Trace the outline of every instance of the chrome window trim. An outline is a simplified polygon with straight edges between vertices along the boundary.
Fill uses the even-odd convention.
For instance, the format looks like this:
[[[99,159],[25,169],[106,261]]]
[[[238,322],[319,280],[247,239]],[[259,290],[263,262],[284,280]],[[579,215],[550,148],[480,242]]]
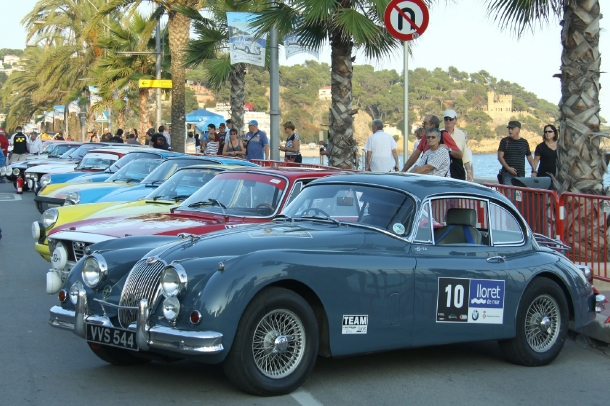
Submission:
[[[416,216],[414,222],[413,226],[417,223],[418,224],[424,214],[424,208],[427,204],[428,210],[428,219],[432,219],[430,211],[431,209],[430,199],[427,198],[422,202],[420,210],[418,212],[419,216]],[[422,244],[433,245],[433,240],[429,240],[425,241],[415,239],[417,234],[417,228],[413,227],[410,238],[411,242],[412,240],[414,244]],[[433,237],[433,222],[429,220],[430,234]]]

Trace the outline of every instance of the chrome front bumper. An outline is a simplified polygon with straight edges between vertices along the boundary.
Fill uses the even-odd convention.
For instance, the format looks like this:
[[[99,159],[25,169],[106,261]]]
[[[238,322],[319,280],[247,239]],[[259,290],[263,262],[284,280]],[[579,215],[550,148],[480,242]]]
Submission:
[[[148,317],[149,312],[147,299],[142,299],[138,305],[138,320],[129,326],[129,330],[135,330],[138,348],[143,351],[151,349],[157,349],[187,355],[216,354],[223,351],[222,334],[214,331],[184,331],[162,326],[149,326]],[[88,312],[87,298],[85,290],[80,290],[78,297],[75,311],[66,310],[57,305],[50,309],[50,315],[49,324],[54,327],[73,331],[77,335],[82,338],[86,338],[86,324],[92,324],[110,327],[114,327],[108,317],[93,315],[86,316]],[[130,307],[119,306],[102,301],[102,305],[128,309],[134,309]]]

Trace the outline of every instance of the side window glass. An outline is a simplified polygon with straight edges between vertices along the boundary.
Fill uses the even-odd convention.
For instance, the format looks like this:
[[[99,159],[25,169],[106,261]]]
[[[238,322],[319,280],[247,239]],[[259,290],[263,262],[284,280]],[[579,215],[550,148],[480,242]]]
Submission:
[[[286,205],[287,205],[293,201],[300,193],[303,188],[304,184],[302,181],[297,181],[294,185],[290,194],[289,199],[286,203]]]
[[[432,243],[432,223],[430,213],[430,207],[428,201],[423,206],[420,217],[414,225],[417,231],[415,238],[416,242]]]
[[[490,216],[491,232],[494,245],[513,244],[518,244],[524,241],[524,233],[519,223],[513,215],[509,211],[502,207],[492,203],[490,206]]]
[[[435,245],[490,245],[488,221],[488,203],[484,200],[475,199],[464,197],[449,197],[447,198],[434,199],[431,204],[431,209],[434,233],[434,241]]]

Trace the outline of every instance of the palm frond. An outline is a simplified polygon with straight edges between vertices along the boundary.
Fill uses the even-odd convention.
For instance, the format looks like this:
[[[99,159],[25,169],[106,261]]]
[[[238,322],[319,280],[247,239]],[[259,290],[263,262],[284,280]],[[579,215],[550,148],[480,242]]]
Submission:
[[[519,36],[528,28],[533,30],[535,24],[542,24],[547,23],[552,16],[560,16],[562,12],[563,0],[486,0],[487,8],[487,14],[492,18],[494,22],[498,23],[501,29],[509,29]]]

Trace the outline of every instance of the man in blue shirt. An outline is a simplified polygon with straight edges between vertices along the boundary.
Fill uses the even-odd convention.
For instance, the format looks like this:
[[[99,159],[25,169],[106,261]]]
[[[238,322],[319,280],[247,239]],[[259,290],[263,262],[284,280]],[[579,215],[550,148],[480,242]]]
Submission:
[[[258,129],[258,122],[255,120],[251,120],[248,124],[249,132],[245,134],[244,143],[246,151],[246,158],[249,162],[253,159],[269,159],[270,155],[270,150],[268,138],[265,132]]]

